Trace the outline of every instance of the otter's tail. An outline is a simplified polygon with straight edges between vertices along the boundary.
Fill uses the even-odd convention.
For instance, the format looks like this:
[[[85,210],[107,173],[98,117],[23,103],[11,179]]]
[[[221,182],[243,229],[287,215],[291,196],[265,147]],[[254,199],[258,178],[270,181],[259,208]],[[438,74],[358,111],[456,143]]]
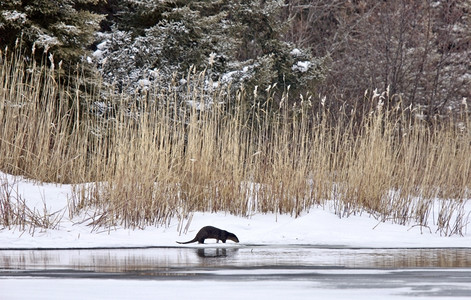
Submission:
[[[192,241],[182,242],[176,241],[177,243],[182,244],[187,244],[192,243],[197,241],[196,237],[195,239],[191,240]]]

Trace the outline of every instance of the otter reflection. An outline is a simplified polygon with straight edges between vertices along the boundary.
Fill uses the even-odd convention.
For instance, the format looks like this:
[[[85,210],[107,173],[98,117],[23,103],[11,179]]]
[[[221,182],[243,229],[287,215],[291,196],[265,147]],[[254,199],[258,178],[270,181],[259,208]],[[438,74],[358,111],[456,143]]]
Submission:
[[[229,257],[234,255],[239,250],[236,248],[201,248],[197,249],[197,254],[199,257],[206,258],[225,257]]]

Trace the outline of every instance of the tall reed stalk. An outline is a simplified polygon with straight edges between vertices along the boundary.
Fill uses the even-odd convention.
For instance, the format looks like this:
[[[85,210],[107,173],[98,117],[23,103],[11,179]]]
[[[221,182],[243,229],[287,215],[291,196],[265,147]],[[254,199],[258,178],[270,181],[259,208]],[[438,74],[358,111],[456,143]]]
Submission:
[[[415,109],[384,105],[390,102],[392,95],[372,93],[368,99],[375,105],[360,118],[352,118],[359,112],[331,111],[324,107],[328,97],[319,100],[308,97],[289,99],[289,93],[284,94],[280,105],[275,105],[275,87],[268,87],[266,100],[256,104],[248,102],[250,91],[242,90],[232,97],[227,90],[207,91],[203,73],[189,72],[188,87],[182,94],[173,82],[166,86],[153,86],[134,98],[118,93],[104,100],[99,97],[101,91],[84,99],[75,88],[61,86],[54,70],[25,61],[22,56],[4,55],[0,71],[0,169],[8,173],[25,175],[38,180],[66,183],[91,183],[77,186],[70,213],[77,214],[84,209],[92,209],[94,213],[93,224],[97,226],[121,225],[131,227],[168,223],[171,218],[186,219],[195,211],[221,211],[244,216],[257,212],[298,216],[315,205],[330,205],[340,217],[369,212],[380,220],[390,220],[402,224],[429,226],[430,215],[443,235],[461,234],[468,221],[464,211],[471,183],[470,124],[465,106],[461,116],[450,116],[442,121],[424,122]],[[96,107],[112,107],[98,114]]]

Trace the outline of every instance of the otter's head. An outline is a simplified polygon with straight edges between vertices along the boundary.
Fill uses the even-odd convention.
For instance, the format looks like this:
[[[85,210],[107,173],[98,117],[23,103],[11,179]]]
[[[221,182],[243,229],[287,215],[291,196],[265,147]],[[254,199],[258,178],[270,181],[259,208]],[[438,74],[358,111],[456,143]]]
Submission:
[[[228,233],[228,235],[227,239],[231,240],[237,243],[239,243],[239,240],[236,235],[232,233]]]

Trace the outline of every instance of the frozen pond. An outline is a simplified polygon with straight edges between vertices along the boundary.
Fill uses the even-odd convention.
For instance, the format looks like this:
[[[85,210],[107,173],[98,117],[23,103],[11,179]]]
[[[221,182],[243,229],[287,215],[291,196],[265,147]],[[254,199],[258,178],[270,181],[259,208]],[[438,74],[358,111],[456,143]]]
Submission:
[[[260,245],[211,244],[203,246],[149,248],[46,250],[0,250],[0,299],[191,299],[258,299],[351,299],[355,297],[377,299],[415,298],[419,297],[439,299],[471,297],[471,248],[411,249],[384,249],[332,247],[327,245]]]

